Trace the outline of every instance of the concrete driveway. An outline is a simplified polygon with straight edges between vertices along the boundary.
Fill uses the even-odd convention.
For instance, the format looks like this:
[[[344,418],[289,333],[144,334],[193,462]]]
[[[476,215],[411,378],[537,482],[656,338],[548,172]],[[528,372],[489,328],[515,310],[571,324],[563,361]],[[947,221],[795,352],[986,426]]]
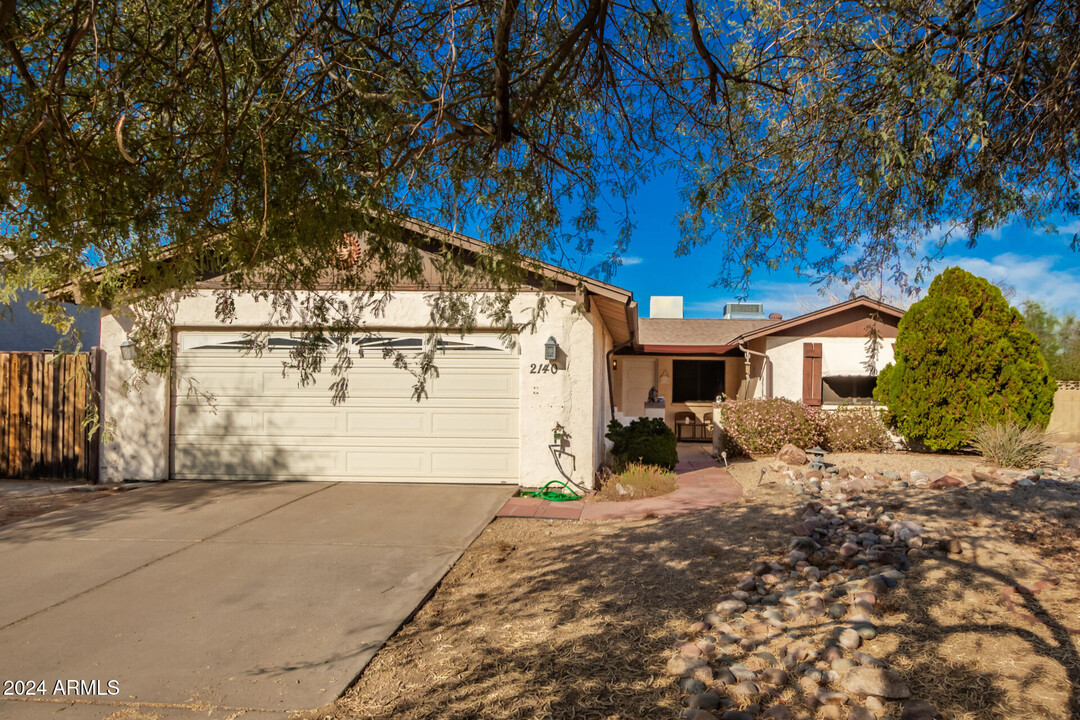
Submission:
[[[274,717],[331,703],[358,675],[389,636],[409,617],[515,490],[507,486],[328,483],[174,482],[71,508],[0,529],[0,681],[33,681],[46,690],[31,701],[23,685],[20,698],[0,693],[0,718],[101,718],[131,703],[149,703],[160,718]],[[84,683],[71,695],[69,681]]]

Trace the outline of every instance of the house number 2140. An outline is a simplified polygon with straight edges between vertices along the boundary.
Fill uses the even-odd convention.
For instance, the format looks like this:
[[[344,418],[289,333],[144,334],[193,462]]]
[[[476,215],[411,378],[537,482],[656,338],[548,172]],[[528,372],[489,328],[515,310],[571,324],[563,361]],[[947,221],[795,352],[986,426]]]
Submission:
[[[555,374],[559,371],[556,365],[545,363],[542,364],[532,363],[530,365],[530,374]]]

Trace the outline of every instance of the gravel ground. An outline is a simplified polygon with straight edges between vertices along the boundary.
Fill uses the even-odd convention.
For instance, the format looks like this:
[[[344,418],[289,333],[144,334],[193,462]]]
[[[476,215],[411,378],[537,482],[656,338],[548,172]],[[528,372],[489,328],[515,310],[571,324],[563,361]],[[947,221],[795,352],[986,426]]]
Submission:
[[[986,464],[981,457],[972,455],[896,452],[892,453],[832,453],[825,456],[825,461],[841,467],[858,467],[867,472],[880,471],[894,471],[902,474],[915,470],[927,473],[934,470],[945,472],[954,470],[967,477],[975,467]],[[776,463],[776,458],[770,457],[753,459],[741,458],[729,462],[729,472],[748,494],[760,494],[761,488],[773,484],[784,484],[784,478],[781,473],[773,471],[769,466]],[[766,472],[762,475],[763,467]]]

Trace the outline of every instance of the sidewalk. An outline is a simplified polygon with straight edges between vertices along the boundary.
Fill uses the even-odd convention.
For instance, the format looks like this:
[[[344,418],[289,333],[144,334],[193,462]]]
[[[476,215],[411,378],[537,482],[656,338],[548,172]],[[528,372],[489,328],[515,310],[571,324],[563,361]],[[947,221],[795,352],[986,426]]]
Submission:
[[[681,443],[678,448],[680,460],[676,467],[678,489],[666,495],[645,499],[620,502],[589,502],[581,501],[553,502],[536,498],[518,497],[510,498],[496,516],[503,517],[574,520],[630,520],[677,515],[719,506],[732,502],[742,494],[742,490],[725,469],[708,455],[709,445]]]

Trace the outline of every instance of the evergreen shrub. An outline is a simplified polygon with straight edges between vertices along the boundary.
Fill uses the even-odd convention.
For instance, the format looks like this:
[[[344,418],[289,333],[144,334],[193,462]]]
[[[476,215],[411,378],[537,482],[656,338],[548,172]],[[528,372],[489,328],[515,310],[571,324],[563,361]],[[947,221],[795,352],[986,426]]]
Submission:
[[[953,266],[935,277],[925,298],[914,304],[901,319],[895,344],[895,361],[880,372],[875,390],[874,399],[888,407],[898,432],[932,450],[952,450],[967,445],[974,428],[984,423],[1012,421],[1024,426],[1045,427],[1052,411],[1054,390],[1036,336],[1026,328],[1020,312],[1009,305],[999,289],[984,279]]]

